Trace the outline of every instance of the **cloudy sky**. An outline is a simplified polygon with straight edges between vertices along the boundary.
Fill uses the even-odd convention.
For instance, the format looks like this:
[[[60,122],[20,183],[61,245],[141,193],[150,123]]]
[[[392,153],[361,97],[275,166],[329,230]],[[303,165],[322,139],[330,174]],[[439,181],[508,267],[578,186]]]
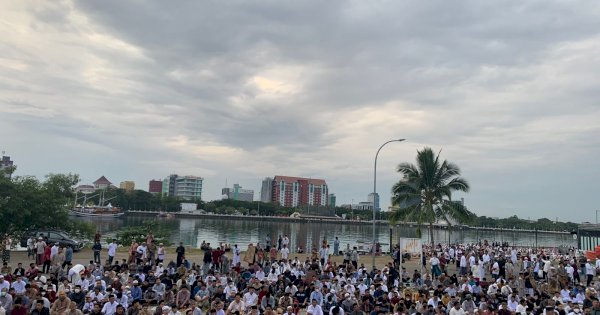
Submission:
[[[174,173],[205,176],[205,199],[218,199],[225,182],[259,190],[261,178],[278,174],[325,178],[340,203],[364,201],[373,186],[373,159],[378,146],[389,139],[406,138],[407,142],[390,144],[379,154],[378,187],[384,208],[389,205],[390,187],[399,177],[394,168],[399,162],[413,161],[417,150],[426,146],[442,151],[442,157],[458,164],[473,190],[463,198],[476,214],[503,217],[516,214],[522,217],[595,221],[600,171],[600,4],[595,1],[304,1],[116,1],[0,1],[0,147],[18,163],[18,174],[43,175],[52,172],[78,172],[86,184],[105,174],[111,181],[135,180],[139,188],[146,189],[148,180]]]

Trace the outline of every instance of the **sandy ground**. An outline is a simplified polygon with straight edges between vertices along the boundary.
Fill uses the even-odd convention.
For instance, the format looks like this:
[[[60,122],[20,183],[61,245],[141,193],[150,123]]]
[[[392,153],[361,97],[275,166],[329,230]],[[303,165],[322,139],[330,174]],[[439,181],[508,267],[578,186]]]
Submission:
[[[28,259],[26,251],[12,251],[11,256],[10,265],[14,268],[20,261],[27,270],[29,263],[36,261],[33,259]],[[85,248],[74,254],[73,264],[80,264],[87,265],[93,258],[93,253],[91,249]],[[192,248],[186,248],[186,258],[193,263],[202,263],[204,252],[203,250]],[[387,256],[375,256],[375,265],[379,269],[393,261],[391,257]],[[418,259],[414,259],[405,262],[402,266],[407,268],[410,274],[414,269],[421,268]],[[116,259],[128,259],[128,248],[120,247],[117,252]],[[359,256],[359,267],[361,263],[368,267],[372,266],[372,256]],[[169,247],[166,249],[167,255],[167,262],[171,260],[176,261],[175,247]],[[304,253],[300,254],[295,253],[291,253],[289,257],[293,260],[296,256],[300,261],[304,261],[308,254]],[[330,256],[331,261],[340,264],[343,260],[343,256]],[[106,249],[101,252],[101,260],[104,262],[108,257]],[[225,253],[231,261],[232,252]],[[240,257],[244,258],[244,252]]]

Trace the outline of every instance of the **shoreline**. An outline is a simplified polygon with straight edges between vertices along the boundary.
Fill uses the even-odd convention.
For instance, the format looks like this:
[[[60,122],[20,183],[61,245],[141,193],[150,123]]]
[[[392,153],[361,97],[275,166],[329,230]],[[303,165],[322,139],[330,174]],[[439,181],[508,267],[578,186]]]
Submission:
[[[185,212],[170,212],[167,214],[172,214],[173,218],[196,219],[206,218],[211,219],[236,220],[268,221],[275,222],[304,223],[319,223],[360,225],[372,225],[373,221],[361,220],[347,220],[340,218],[332,217],[310,216],[291,217],[281,216],[261,216],[239,215],[212,214],[193,212]],[[455,225],[450,228],[454,231],[459,230],[488,231],[496,231],[500,232],[507,231],[524,232],[546,234],[568,235],[572,232],[566,231],[534,230],[526,229],[513,229],[503,228],[481,227],[462,225]],[[157,214],[161,213],[157,211],[127,210],[124,216],[145,216],[157,219],[170,219],[168,218],[159,218]],[[418,226],[416,222],[400,222],[393,225],[386,220],[376,220],[376,225],[394,227],[399,226],[414,227]],[[433,227],[438,230],[448,230],[449,226],[445,224],[434,224]],[[429,230],[428,225],[423,225],[424,230]]]

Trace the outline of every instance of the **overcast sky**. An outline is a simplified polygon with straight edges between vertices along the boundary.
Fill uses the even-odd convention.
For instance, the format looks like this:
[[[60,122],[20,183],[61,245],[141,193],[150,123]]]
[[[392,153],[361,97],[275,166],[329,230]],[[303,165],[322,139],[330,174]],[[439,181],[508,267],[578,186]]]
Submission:
[[[594,1],[213,1],[0,1],[0,147],[16,161],[19,175],[43,175],[52,172],[78,172],[86,184],[105,174],[113,183],[134,179],[138,188],[147,189],[148,180],[174,173],[205,177],[203,200],[217,199],[226,182],[259,191],[262,177],[278,175],[324,178],[340,203],[364,201],[373,188],[373,159],[378,146],[389,139],[406,138],[407,142],[390,144],[379,154],[378,185],[383,207],[388,207],[391,185],[400,178],[394,169],[399,162],[414,162],[417,149],[429,146],[460,166],[473,190],[464,196],[467,205],[479,215],[559,218],[563,220],[594,221],[600,184],[600,2]]]

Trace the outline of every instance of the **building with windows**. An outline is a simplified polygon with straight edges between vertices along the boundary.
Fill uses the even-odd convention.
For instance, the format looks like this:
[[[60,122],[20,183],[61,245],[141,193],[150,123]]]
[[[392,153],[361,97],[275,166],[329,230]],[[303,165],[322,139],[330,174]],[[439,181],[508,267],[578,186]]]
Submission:
[[[172,174],[163,180],[162,189],[162,194],[165,196],[175,196],[175,192],[176,182],[178,175],[176,174]]]
[[[328,206],[332,208],[335,208],[336,206],[336,195],[332,193],[328,195]]]
[[[328,188],[324,179],[318,179],[284,176],[275,176],[271,182],[271,197],[270,201],[274,202],[286,207],[300,207],[305,205],[316,206],[328,206]]]
[[[234,200],[247,201],[251,202],[254,201],[254,192],[253,190],[243,189],[242,188],[239,184],[235,184],[234,183],[233,188],[223,188],[222,191],[223,199],[229,199]]]
[[[377,193],[370,193],[368,196],[368,200],[367,202],[371,203],[374,208],[376,211],[380,211],[380,203],[379,194]]]
[[[112,186],[112,184],[105,176],[101,176],[100,178],[93,182],[94,188],[97,189],[106,189]]]
[[[4,175],[9,178],[10,178],[12,174],[12,170],[9,169],[13,167],[14,167],[14,163],[10,158],[10,156],[3,155],[5,154],[3,150],[2,158],[0,161],[0,170],[4,170],[7,169],[7,173]]]
[[[153,193],[162,193],[163,188],[163,181],[159,180],[155,180],[153,179],[149,181],[149,185],[148,192]]]
[[[162,191],[163,195],[168,196],[173,196],[182,198],[188,200],[196,200],[201,199],[203,182],[203,178],[202,177],[187,175],[189,176],[180,176],[176,174],[172,174],[163,180],[162,185]]]
[[[188,200],[197,200],[201,199],[202,191],[203,178],[202,177],[187,175],[189,176],[183,176],[177,177],[176,181],[175,190],[175,196]]]
[[[269,177],[267,177],[262,181],[261,190],[260,201],[265,203],[272,202],[272,192],[273,186],[272,188],[273,183],[273,179]]]
[[[133,181],[125,181],[121,182],[119,187],[127,192],[132,192],[135,188],[135,182]]]

